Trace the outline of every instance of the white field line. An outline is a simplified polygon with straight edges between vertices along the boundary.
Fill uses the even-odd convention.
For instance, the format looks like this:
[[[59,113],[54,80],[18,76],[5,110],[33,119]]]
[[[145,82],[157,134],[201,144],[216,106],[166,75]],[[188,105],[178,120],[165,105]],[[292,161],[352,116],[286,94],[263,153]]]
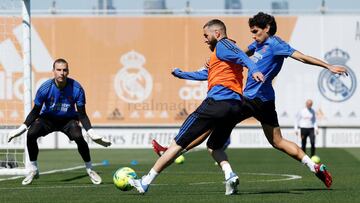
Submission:
[[[51,174],[61,172],[63,172],[75,170],[83,168],[85,168],[85,165],[80,165],[82,166],[77,166],[69,168],[62,169],[58,169],[42,172],[41,171],[40,175]],[[24,176],[16,176],[12,177],[0,179],[0,183],[2,181],[10,180],[13,180],[21,178],[24,178]],[[94,166],[104,165],[102,163],[93,163],[93,167]]]
[[[278,176],[283,177],[285,178],[280,178],[264,180],[246,181],[247,182],[268,182],[283,181],[287,181],[291,180],[300,179],[303,177],[301,176],[289,174],[284,174],[262,173],[240,173],[243,174],[247,175],[266,176]],[[28,187],[12,187],[0,188],[0,190],[19,189],[17,190],[32,189],[50,189],[71,188],[83,188],[100,187],[109,186],[107,185],[77,185],[79,186],[73,185],[69,185],[65,186],[50,186]],[[41,175],[44,174],[49,174],[68,171],[84,168],[86,166],[77,166],[75,167],[53,170],[40,173]],[[215,184],[219,182],[197,182],[195,183],[189,183],[189,185],[202,185]],[[14,176],[16,177],[12,177],[4,179],[0,179],[0,181],[11,180],[17,179],[19,178],[23,178],[23,176]],[[175,184],[153,184],[153,186],[164,186],[178,185],[174,183]],[[96,163],[92,166],[97,166],[102,165],[101,163]]]
[[[262,180],[246,181],[244,182],[272,182],[283,181],[287,181],[297,179],[301,179],[302,177],[302,176],[287,174],[280,174],[262,173],[240,173],[243,174],[249,175],[264,176],[275,176],[286,177],[284,178],[270,179],[266,180]],[[188,185],[199,185],[214,184],[218,182],[198,182],[196,183],[191,183]],[[241,177],[240,178],[241,180]]]

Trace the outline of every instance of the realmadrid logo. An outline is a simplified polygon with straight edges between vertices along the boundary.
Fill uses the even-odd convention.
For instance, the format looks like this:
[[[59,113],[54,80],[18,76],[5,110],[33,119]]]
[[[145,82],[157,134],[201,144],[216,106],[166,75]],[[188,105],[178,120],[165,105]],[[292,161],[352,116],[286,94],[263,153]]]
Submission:
[[[322,70],[319,76],[318,83],[319,89],[322,95],[327,99],[331,101],[337,102],[341,102],[345,101],[351,97],[354,93],[356,88],[356,79],[355,74],[346,64],[350,57],[349,54],[337,48],[325,54],[325,60],[332,64],[338,65],[342,66],[346,68],[349,75],[348,76],[342,75],[334,74],[327,70]]]
[[[127,53],[122,56],[120,61],[124,66],[115,76],[114,83],[114,87],[117,95],[123,100],[129,103],[138,103],[142,102],[147,99],[150,94],[152,90],[153,81],[151,76],[148,71],[141,66],[146,62],[144,56],[134,51],[132,51]]]

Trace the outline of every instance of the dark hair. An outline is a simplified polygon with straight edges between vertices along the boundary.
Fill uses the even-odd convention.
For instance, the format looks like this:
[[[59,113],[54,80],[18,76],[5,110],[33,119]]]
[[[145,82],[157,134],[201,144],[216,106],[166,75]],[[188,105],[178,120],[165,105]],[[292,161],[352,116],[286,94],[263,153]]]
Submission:
[[[66,67],[68,67],[68,63],[65,59],[61,58],[59,58],[55,60],[53,64],[53,71],[55,68],[55,64],[58,63],[62,63],[66,64]]]
[[[250,28],[256,26],[262,29],[265,29],[268,24],[270,27],[268,34],[271,36],[275,35],[277,28],[276,22],[274,17],[268,14],[261,12],[258,13],[251,18],[250,18],[248,22]]]
[[[214,26],[215,25],[221,27],[219,28],[223,30],[225,35],[226,35],[226,27],[224,23],[222,21],[218,19],[213,19],[209,21],[203,26],[203,28],[208,27]]]

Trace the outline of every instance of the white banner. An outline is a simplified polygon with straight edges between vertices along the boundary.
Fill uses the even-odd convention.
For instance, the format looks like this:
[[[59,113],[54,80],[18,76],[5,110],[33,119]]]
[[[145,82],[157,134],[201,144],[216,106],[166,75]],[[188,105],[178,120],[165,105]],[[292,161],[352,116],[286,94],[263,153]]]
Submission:
[[[360,129],[327,129],[326,134],[326,138],[325,143],[326,141],[326,147],[360,147]]]
[[[165,146],[169,145],[178,132],[178,128],[160,128],[144,128],[140,129],[132,128],[95,128],[96,132],[110,140],[111,140],[112,144],[110,148],[150,148],[152,147],[151,143],[152,139],[155,139],[161,144]],[[319,133],[316,137],[316,147],[360,147],[360,128],[320,128]],[[233,130],[231,137],[231,143],[228,148],[270,148],[272,147],[267,140],[261,128],[247,127],[238,127]],[[63,149],[72,149],[77,148],[75,141],[70,141],[67,136],[62,133],[57,132],[38,139],[39,149],[54,149],[58,148]],[[14,139],[11,143],[7,143],[6,132],[9,130],[0,130],[0,149],[24,148],[23,137],[26,134]],[[301,146],[300,136],[296,136],[294,130],[291,128],[282,128],[282,134],[284,138],[293,142]],[[95,143],[86,136],[85,136],[90,148],[105,148]],[[205,141],[197,148],[206,148],[206,141]],[[82,133],[85,135],[85,131]]]
[[[305,106],[305,101],[311,98],[314,102],[314,108],[316,111],[320,125],[335,126],[358,126],[360,119],[360,110],[359,106],[360,96],[360,92],[357,84],[360,78],[360,59],[359,55],[360,51],[360,16],[337,16],[299,16],[289,43],[295,49],[307,55],[313,56],[333,64],[344,66],[348,69],[349,76],[339,76],[331,74],[323,68],[307,65],[292,59],[286,59],[282,69],[275,81],[274,86],[276,94],[276,104],[279,117],[279,122],[283,125],[293,125],[295,120],[295,116],[298,111]]]

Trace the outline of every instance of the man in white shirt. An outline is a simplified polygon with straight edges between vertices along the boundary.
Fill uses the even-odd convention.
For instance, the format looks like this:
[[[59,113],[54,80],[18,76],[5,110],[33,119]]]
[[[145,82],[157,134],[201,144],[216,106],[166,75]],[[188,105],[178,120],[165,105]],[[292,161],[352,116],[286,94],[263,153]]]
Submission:
[[[310,139],[311,147],[311,152],[310,157],[311,157],[315,155],[315,137],[318,133],[318,127],[316,121],[316,114],[314,110],[313,108],[312,110],[313,101],[309,99],[309,100],[306,101],[306,107],[301,110],[297,115],[296,121],[295,124],[295,131],[297,136],[299,133],[299,129],[300,127],[300,132],[302,143],[302,150],[306,153],[306,149],[307,137],[311,138]]]

